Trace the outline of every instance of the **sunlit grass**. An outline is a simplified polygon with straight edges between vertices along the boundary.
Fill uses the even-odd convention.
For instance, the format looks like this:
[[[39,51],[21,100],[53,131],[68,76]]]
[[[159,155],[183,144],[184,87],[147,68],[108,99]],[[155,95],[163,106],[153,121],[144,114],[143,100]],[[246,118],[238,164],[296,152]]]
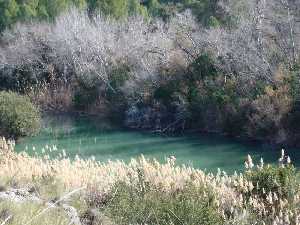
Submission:
[[[19,225],[24,225],[30,222],[30,225],[39,225],[43,224],[52,225],[67,225],[70,223],[68,218],[66,214],[62,209],[58,208],[52,208],[45,213],[38,217],[32,220],[31,219],[48,206],[31,202],[17,203],[10,201],[0,201],[0,224]]]
[[[142,157],[138,159],[132,159],[130,163],[120,161],[101,163],[92,158],[88,160],[84,160],[77,157],[73,160],[68,159],[65,153],[49,146],[45,147],[45,155],[33,157],[23,153],[13,153],[13,144],[9,144],[3,139],[1,146],[7,150],[1,152],[0,159],[0,177],[9,190],[11,185],[21,187],[31,185],[35,187],[39,196],[48,201],[54,198],[59,198],[67,193],[77,189],[82,190],[71,198],[66,200],[82,214],[94,207],[103,215],[111,217],[110,220],[135,224],[139,221],[161,221],[171,224],[182,224],[177,221],[189,221],[194,218],[193,222],[204,222],[203,218],[210,218],[207,224],[215,224],[214,219],[218,216],[218,224],[235,224],[288,225],[300,225],[300,188],[296,170],[291,163],[291,159],[282,152],[278,166],[265,165],[262,159],[257,166],[249,155],[245,163],[245,173],[229,175],[220,170],[217,174],[206,173],[201,170],[186,166],[175,166],[176,157],[171,157],[164,163]],[[56,151],[59,157],[51,160],[47,153]],[[194,198],[204,199],[208,203],[194,202]],[[196,217],[194,208],[201,207],[197,212],[204,216]],[[172,216],[168,209],[172,209]],[[183,209],[186,213],[180,213]],[[173,199],[178,199],[179,203]]]

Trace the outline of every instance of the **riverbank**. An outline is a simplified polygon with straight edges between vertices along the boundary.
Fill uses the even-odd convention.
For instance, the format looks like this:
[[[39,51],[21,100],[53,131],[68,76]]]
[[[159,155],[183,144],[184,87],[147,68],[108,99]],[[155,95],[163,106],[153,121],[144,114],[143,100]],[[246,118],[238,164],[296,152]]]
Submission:
[[[0,201],[1,212],[7,212],[0,218],[1,222],[10,217],[11,224],[17,224],[17,218],[27,218],[28,224],[36,224],[42,219],[48,219],[44,222],[49,225],[56,224],[70,224],[64,212],[58,210],[66,204],[77,210],[81,224],[139,224],[143,221],[152,224],[199,224],[220,225],[261,224],[294,224],[299,225],[300,210],[299,206],[300,192],[297,174],[291,165],[288,157],[282,154],[279,166],[266,166],[261,161],[256,168],[250,156],[246,162],[247,168],[244,173],[230,176],[223,172],[213,175],[191,167],[175,166],[176,157],[172,157],[163,163],[147,160],[146,158],[132,159],[131,163],[116,162],[100,163],[92,159],[84,160],[78,158],[74,161],[68,159],[62,154],[61,158],[50,160],[47,154],[42,157],[31,157],[24,153],[15,153],[12,145],[1,139],[0,172],[2,187],[8,194],[14,190],[26,187],[30,190],[31,196],[37,196],[45,201],[52,201],[55,207],[39,206],[32,211],[30,220],[27,211],[17,211],[18,205],[25,206],[20,203],[11,203],[12,200]],[[32,206],[34,202],[28,200],[25,204]],[[7,204],[13,204],[14,211]],[[48,151],[60,151],[55,148]]]
[[[95,120],[95,124],[105,121],[113,127],[121,128],[126,130],[137,131],[162,135],[165,136],[184,135],[207,136],[211,135],[214,136],[218,136],[234,140],[238,142],[244,143],[252,145],[259,145],[271,150],[278,151],[278,149],[298,148],[300,147],[300,143],[294,142],[295,143],[286,142],[282,142],[276,143],[276,141],[273,142],[267,141],[261,137],[257,138],[247,136],[242,134],[235,136],[229,133],[226,133],[219,130],[211,130],[199,128],[188,128],[183,130],[181,129],[172,131],[172,132],[168,131],[164,132],[160,130],[150,129],[145,129],[145,128],[129,126],[125,123],[121,121],[115,121],[104,113],[99,112],[97,113],[89,113],[85,111],[81,111],[71,110],[67,111],[47,110],[42,111],[42,117],[57,117],[55,116],[86,118]]]
[[[66,155],[72,159],[77,155],[86,160],[92,156],[99,161],[104,163],[110,161],[122,160],[128,164],[131,158],[136,158],[142,155],[148,158],[154,158],[163,163],[165,159],[173,155],[177,157],[176,164],[179,165],[185,164],[200,169],[216,173],[218,168],[226,171],[232,174],[236,171],[243,171],[243,163],[247,154],[251,154],[256,161],[263,157],[267,163],[276,164],[279,156],[278,151],[282,148],[273,149],[268,146],[264,146],[258,143],[238,141],[236,139],[212,134],[200,134],[196,133],[184,134],[159,134],[146,131],[126,129],[110,123],[110,121],[86,117],[81,117],[65,115],[58,116],[49,116],[43,119],[42,127],[40,132],[37,136],[20,139],[17,143],[16,148],[17,153],[25,150],[30,156],[43,155],[42,150],[47,146],[55,146],[60,149],[65,149]],[[300,166],[300,151],[296,148],[286,148],[287,152],[295,161],[295,166]],[[54,153],[50,154],[55,157]]]
[[[5,44],[1,47],[0,89],[7,90],[30,96],[33,102],[42,109],[50,109],[56,111],[80,111],[115,119],[121,124],[130,127],[166,132],[172,132],[198,129],[209,132],[214,131],[234,137],[244,137],[274,144],[295,146],[299,144],[300,130],[297,125],[300,118],[299,83],[299,59],[291,56],[282,47],[282,43],[289,43],[280,32],[287,25],[277,19],[287,16],[277,3],[275,8],[271,7],[271,19],[275,22],[268,25],[271,33],[263,36],[260,44],[256,43],[258,32],[254,29],[257,16],[247,13],[256,12],[255,3],[246,6],[242,17],[236,10],[238,21],[232,28],[201,26],[191,12],[185,11],[172,15],[169,20],[146,20],[136,17],[129,17],[125,20],[111,20],[101,15],[89,15],[89,13],[73,9],[58,16],[55,21],[42,23],[35,21],[29,24],[21,24],[6,31],[0,41]],[[211,37],[215,36],[217,41],[212,43]],[[297,16],[297,5],[293,10]],[[282,28],[277,30],[274,23]],[[266,50],[261,54],[257,54],[262,49]],[[271,36],[279,40],[274,42]]]

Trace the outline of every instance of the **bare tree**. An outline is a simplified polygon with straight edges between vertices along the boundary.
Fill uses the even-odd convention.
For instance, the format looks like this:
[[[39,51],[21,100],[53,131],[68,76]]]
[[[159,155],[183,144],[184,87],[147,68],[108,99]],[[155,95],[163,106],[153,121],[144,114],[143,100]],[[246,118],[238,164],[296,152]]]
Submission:
[[[234,30],[225,27],[221,27],[210,29],[205,29],[201,27],[191,30],[194,32],[185,33],[185,40],[190,40],[190,45],[181,46],[187,54],[195,56],[204,52],[211,52],[217,59],[219,69],[229,75],[235,75],[240,78],[245,79],[263,79],[268,82],[272,82],[273,76],[280,65],[287,64],[291,70],[299,60],[298,53],[300,49],[300,29],[299,4],[297,1],[279,0],[272,0],[268,1],[262,0],[252,0],[247,2],[244,6],[249,8],[241,15],[236,15],[237,25]],[[234,10],[234,7],[231,8],[227,7],[227,10]],[[187,32],[186,28],[182,33]]]
[[[218,2],[219,8],[236,20],[235,28],[222,27],[207,29],[197,23],[191,12],[187,11],[174,16],[167,24],[159,20],[147,21],[139,17],[129,18],[125,21],[117,21],[105,18],[98,15],[91,21],[87,14],[73,9],[57,18],[56,22],[52,24],[41,23],[23,24],[16,25],[14,29],[5,32],[2,38],[2,42],[7,43],[1,47],[0,64],[2,68],[17,68],[21,70],[28,70],[37,76],[46,73],[52,73],[56,76],[67,80],[74,76],[91,83],[95,78],[101,81],[104,87],[108,87],[113,90],[110,84],[108,76],[113,69],[121,64],[129,65],[132,79],[128,81],[123,89],[129,92],[140,88],[145,80],[151,80],[155,84],[161,68],[174,66],[174,62],[180,62],[183,68],[187,66],[201,54],[208,52],[215,56],[217,66],[226,76],[235,76],[242,81],[264,80],[272,83],[274,74],[281,64],[286,64],[292,70],[299,59],[300,41],[300,21],[299,4],[297,0],[251,0],[247,1],[223,0]]]
[[[35,23],[24,25],[16,25],[14,29],[4,33],[3,38],[8,44],[1,49],[1,65],[8,65],[12,67],[19,67],[22,65],[33,65],[38,64],[39,66],[33,67],[35,74],[39,74],[49,71],[50,67],[54,67],[60,73],[59,76],[67,79],[71,72],[87,81],[90,76],[97,77],[103,81],[106,85],[110,86],[108,79],[108,73],[116,66],[123,63],[130,66],[132,75],[134,80],[147,79],[152,78],[154,80],[157,73],[160,67],[167,65],[170,61],[173,50],[173,41],[170,37],[165,29],[163,22],[157,21],[148,22],[140,17],[129,18],[124,22],[112,20],[99,16],[95,17],[92,22],[86,13],[77,11],[73,9],[58,18],[54,24]]]

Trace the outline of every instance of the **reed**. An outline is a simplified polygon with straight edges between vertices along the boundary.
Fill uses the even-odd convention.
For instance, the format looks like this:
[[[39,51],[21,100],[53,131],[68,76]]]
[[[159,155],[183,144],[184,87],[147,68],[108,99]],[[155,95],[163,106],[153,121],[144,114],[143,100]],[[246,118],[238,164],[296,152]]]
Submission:
[[[69,159],[64,152],[60,152],[55,146],[46,146],[44,157],[30,156],[24,152],[18,154],[13,151],[14,145],[2,138],[0,144],[1,151],[0,158],[0,178],[6,185],[13,180],[14,184],[21,186],[32,184],[41,185],[47,181],[53,185],[60,185],[60,195],[79,188],[84,189],[79,193],[88,204],[105,210],[117,195],[119,183],[133,189],[138,192],[142,190],[162,196],[167,195],[175,196],[179,193],[192,190],[202,190],[197,192],[199,199],[213,194],[212,202],[216,207],[217,212],[222,219],[222,224],[249,224],[296,225],[300,224],[300,189],[297,170],[291,165],[291,160],[283,151],[278,165],[265,165],[262,159],[257,166],[249,155],[246,160],[244,173],[229,175],[220,170],[217,174],[205,173],[204,171],[183,165],[175,166],[176,157],[168,158],[165,163],[160,163],[154,159],[150,160],[143,157],[133,159],[127,164],[121,161],[110,161],[106,163],[99,162],[92,158],[84,160],[77,157],[73,160]],[[59,157],[51,159],[47,153],[57,152]],[[131,214],[126,213],[130,222]],[[130,198],[131,204],[135,199]],[[123,199],[119,199],[124,203]],[[193,215],[185,215],[189,217]]]

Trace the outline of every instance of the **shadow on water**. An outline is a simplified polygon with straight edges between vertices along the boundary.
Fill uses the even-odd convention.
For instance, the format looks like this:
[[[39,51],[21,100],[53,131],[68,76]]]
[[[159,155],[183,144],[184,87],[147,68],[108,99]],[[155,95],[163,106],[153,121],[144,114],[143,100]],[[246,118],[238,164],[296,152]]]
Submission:
[[[162,162],[169,156],[176,156],[178,164],[184,164],[214,172],[219,168],[231,173],[235,170],[241,171],[248,153],[257,161],[263,156],[265,162],[270,163],[275,163],[279,157],[280,149],[274,151],[270,147],[257,144],[238,141],[228,138],[215,135],[194,134],[170,136],[164,136],[147,132],[131,131],[114,126],[106,121],[85,117],[59,116],[52,116],[43,118],[43,128],[38,136],[24,139],[17,144],[16,151],[22,151],[26,149],[29,154],[33,154],[32,148],[34,145],[38,152],[47,145],[56,145],[60,150],[65,149],[68,155],[72,158],[76,155],[86,158],[93,156],[98,160],[104,162],[111,160],[123,160],[127,163],[131,158],[140,156],[142,154],[148,158],[155,158]],[[289,149],[287,152],[298,167],[300,164],[300,151],[296,149]]]

